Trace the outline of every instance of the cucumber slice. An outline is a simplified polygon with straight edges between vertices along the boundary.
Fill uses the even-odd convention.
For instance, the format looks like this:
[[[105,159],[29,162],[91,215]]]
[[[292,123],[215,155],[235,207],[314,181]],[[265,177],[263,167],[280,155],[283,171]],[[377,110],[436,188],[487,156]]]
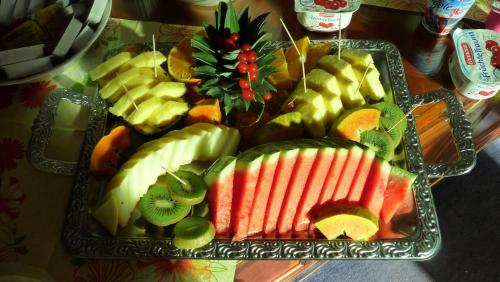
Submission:
[[[208,220],[204,218],[198,217],[188,217],[183,219],[176,224],[174,228],[174,234],[173,243],[177,248],[184,249],[191,249],[203,247],[211,241],[212,241],[215,236],[215,229],[213,224]]]

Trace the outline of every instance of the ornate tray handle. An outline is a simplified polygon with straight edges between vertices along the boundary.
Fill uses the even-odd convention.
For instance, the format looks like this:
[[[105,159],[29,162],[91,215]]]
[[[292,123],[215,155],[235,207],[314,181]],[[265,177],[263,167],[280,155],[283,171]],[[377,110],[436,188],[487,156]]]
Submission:
[[[61,100],[65,100],[77,105],[89,108],[90,112],[88,123],[88,128],[95,128],[100,123],[102,124],[105,120],[106,115],[102,113],[102,109],[105,109],[104,101],[95,98],[97,95],[89,96],[66,89],[56,89],[46,97],[34,122],[32,128],[32,134],[28,145],[27,156],[28,161],[37,169],[44,172],[72,176],[77,173],[78,162],[65,161],[48,158],[44,154],[51,135],[51,130],[57,110]],[[102,125],[99,128],[104,129]]]
[[[476,154],[473,143],[471,124],[466,118],[462,104],[454,92],[446,89],[440,89],[435,91],[413,97],[413,105],[422,105],[436,103],[442,101],[446,103],[447,108],[446,115],[450,124],[454,142],[456,146],[458,154],[458,161],[447,163],[425,163],[424,168],[428,176],[436,178],[443,177],[448,177],[460,175],[467,173],[472,170],[476,163]]]

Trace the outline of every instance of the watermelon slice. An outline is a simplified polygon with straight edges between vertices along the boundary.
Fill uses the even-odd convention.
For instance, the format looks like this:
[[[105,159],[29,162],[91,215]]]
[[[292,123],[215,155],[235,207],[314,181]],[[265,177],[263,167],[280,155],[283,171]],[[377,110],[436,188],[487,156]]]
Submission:
[[[296,233],[307,230],[310,222],[310,219],[308,215],[310,211],[317,203],[324,183],[327,175],[333,162],[335,154],[335,148],[325,147],[318,150],[317,156],[312,167],[306,183],[304,189],[302,196],[296,211],[293,224],[293,231]]]
[[[366,149],[363,154],[356,172],[349,189],[349,193],[346,200],[350,203],[358,203],[360,199],[364,189],[365,184],[375,157],[375,152],[369,149]]]
[[[340,175],[343,170],[346,161],[348,156],[349,151],[344,148],[337,148],[333,161],[330,167],[326,177],[319,197],[317,206],[320,206],[331,200]]]
[[[391,168],[390,164],[387,162],[379,159],[375,159],[371,169],[362,195],[359,204],[372,212],[378,219],[384,200],[384,195],[387,185]]]
[[[303,193],[304,188],[317,154],[318,150],[317,148],[302,148],[300,151],[294,166],[283,202],[277,224],[278,234],[283,235],[289,233],[292,229],[293,222],[298,205]]]
[[[248,234],[249,236],[257,234],[263,231],[263,223],[266,212],[266,208],[276,168],[277,167],[280,154],[280,152],[275,152],[265,155],[262,161],[262,165],[259,174],[259,178],[255,187],[255,193],[253,202],[252,207],[250,211],[250,216],[248,230]]]
[[[391,169],[388,181],[387,188],[385,191],[383,204],[380,213],[381,220],[386,223],[389,223],[392,218],[395,214],[400,208],[407,197],[411,190],[411,186],[416,179],[416,175],[398,167],[394,166]]]
[[[239,240],[247,238],[250,211],[255,193],[255,188],[258,180],[263,157],[263,154],[256,154],[252,151],[248,151],[240,155],[237,160],[236,165],[233,182],[234,188],[232,204],[232,218],[233,240]]]
[[[333,193],[332,200],[334,202],[339,202],[347,200],[348,195],[350,186],[353,180],[362,157],[364,152],[364,150],[356,146],[352,146],[349,151],[344,167],[340,175],[335,189]]]
[[[269,236],[273,236],[276,230],[276,225],[286,191],[287,186],[299,152],[299,149],[295,148],[295,149],[284,150],[281,154],[276,169],[266,209],[266,214],[264,220],[264,235]]]
[[[233,194],[233,182],[236,158],[228,156],[224,156],[217,160],[208,172],[204,178],[209,188],[207,194],[212,221],[215,227],[217,235],[224,236],[229,236],[231,231],[231,210]]]

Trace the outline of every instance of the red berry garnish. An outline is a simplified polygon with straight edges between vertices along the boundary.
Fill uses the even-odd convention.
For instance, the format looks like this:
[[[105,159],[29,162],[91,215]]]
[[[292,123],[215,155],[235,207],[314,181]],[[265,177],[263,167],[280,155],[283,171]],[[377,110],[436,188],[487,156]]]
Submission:
[[[250,88],[250,84],[249,81],[243,78],[242,77],[239,81],[239,84],[240,88],[245,89],[246,89]]]
[[[250,63],[254,63],[256,60],[257,56],[255,52],[253,51],[249,51],[247,52],[246,53],[247,61]]]
[[[224,41],[224,47],[225,47],[229,50],[234,50],[236,49],[236,45],[235,41],[234,41],[230,38],[226,38]]]
[[[240,38],[240,35],[236,32],[235,32],[231,34],[230,37],[234,42],[238,42]]]
[[[243,62],[247,62],[248,60],[248,58],[246,57],[248,57],[246,53],[240,53],[237,58],[239,60],[237,61]]]
[[[347,1],[343,0],[339,0],[341,1],[338,1],[340,7],[343,8],[347,6]]]
[[[244,100],[249,101],[249,102],[253,100],[254,96],[254,94],[253,90],[249,89],[242,89],[242,96]]]
[[[249,76],[252,81],[253,81],[257,80],[258,76],[259,75],[255,72],[249,72]]]
[[[251,45],[247,43],[243,43],[241,46],[241,49],[245,52],[247,52],[251,50]]]
[[[264,94],[263,97],[264,100],[267,101],[271,100],[272,96],[271,92],[268,92]]]
[[[491,48],[495,46],[498,46],[498,43],[494,40],[486,40],[485,43],[486,49],[490,51],[492,50]]]
[[[243,74],[247,73],[248,69],[247,64],[243,62],[240,62],[237,66],[237,68],[239,72],[239,73]]]
[[[252,63],[253,64],[248,64],[247,67],[248,72],[251,73],[256,73],[258,71],[258,67],[257,65]]]

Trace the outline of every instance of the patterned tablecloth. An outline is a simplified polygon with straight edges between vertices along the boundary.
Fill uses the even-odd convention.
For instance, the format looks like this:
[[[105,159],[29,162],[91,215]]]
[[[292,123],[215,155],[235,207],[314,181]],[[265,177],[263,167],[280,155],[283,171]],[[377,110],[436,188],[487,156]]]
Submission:
[[[233,281],[237,261],[179,260],[130,261],[120,260],[86,260],[72,258],[65,250],[60,239],[66,207],[73,183],[73,177],[45,174],[34,169],[26,159],[26,151],[31,132],[32,123],[45,96],[57,87],[69,88],[85,93],[92,93],[87,72],[101,61],[105,52],[123,44],[150,41],[150,37],[153,32],[158,41],[178,41],[182,38],[193,33],[198,28],[146,22],[111,19],[101,37],[82,60],[77,62],[67,71],[51,81],[43,81],[31,84],[5,87],[0,87],[0,274],[17,274],[49,280],[67,281]],[[86,115],[82,109],[70,104],[63,104],[59,108],[50,144],[47,149],[47,156],[67,160],[77,160],[86,124]],[[422,11],[423,1],[382,1],[365,0],[366,4],[416,11]],[[484,19],[485,13],[473,12],[472,17],[480,20]]]

